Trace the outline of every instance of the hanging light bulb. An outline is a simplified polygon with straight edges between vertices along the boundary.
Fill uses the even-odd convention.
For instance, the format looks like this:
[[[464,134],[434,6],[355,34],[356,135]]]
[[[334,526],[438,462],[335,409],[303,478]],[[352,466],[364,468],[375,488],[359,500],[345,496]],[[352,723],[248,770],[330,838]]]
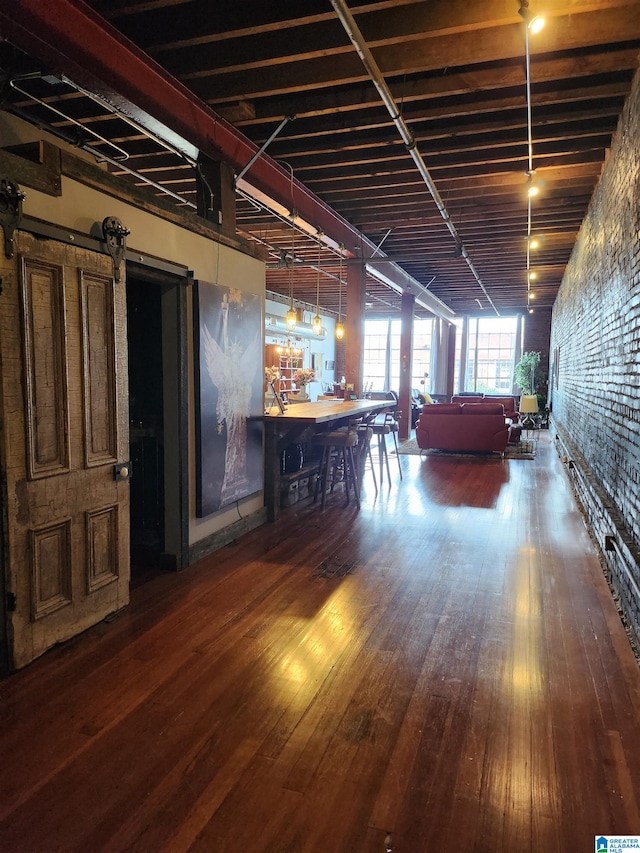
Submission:
[[[319,315],[319,300],[320,278],[320,258],[321,244],[318,240],[318,254],[317,277],[317,290],[316,315],[312,321],[312,330],[314,334],[320,336],[322,333],[322,321]]]
[[[292,303],[291,303],[290,307],[285,316],[285,322],[289,330],[293,331],[297,324],[297,315]]]
[[[293,223],[293,212],[292,214],[292,236],[291,259],[289,275],[289,298],[290,296],[289,308],[285,316],[285,324],[290,331],[294,330],[297,324],[297,314],[294,308],[293,297],[293,269],[295,261],[295,227]]]
[[[545,18],[539,15],[535,15],[527,26],[532,34],[536,34],[540,32],[543,28],[545,24]]]
[[[540,188],[535,178],[535,170],[530,170],[525,173],[527,177],[527,194],[529,198],[533,198],[539,194]]]
[[[342,244],[339,248],[339,291],[339,305],[338,320],[335,326],[335,336],[337,340],[342,340],[345,334],[345,330],[341,316],[341,304],[342,282],[342,264],[343,258],[342,253],[343,249]]]

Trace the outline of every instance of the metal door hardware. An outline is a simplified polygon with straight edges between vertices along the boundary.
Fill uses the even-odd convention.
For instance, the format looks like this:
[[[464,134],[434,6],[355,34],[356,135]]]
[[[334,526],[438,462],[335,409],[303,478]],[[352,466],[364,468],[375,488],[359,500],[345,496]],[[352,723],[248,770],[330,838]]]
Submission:
[[[4,231],[5,245],[5,256],[9,259],[13,257],[14,253],[14,246],[13,235],[15,230],[20,227],[20,223],[22,218],[22,202],[25,197],[25,193],[21,192],[17,184],[7,177],[0,178],[0,223]]]
[[[123,226],[121,222],[115,217],[107,217],[103,220],[102,229],[107,250],[113,259],[114,269],[114,277],[116,282],[120,282],[120,265],[126,251],[126,237],[130,234],[130,230]]]

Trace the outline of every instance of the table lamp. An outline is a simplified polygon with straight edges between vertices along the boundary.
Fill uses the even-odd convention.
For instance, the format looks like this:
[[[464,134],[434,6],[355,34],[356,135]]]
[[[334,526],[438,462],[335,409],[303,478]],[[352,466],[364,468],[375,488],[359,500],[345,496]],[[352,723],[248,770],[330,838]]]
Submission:
[[[523,428],[530,429],[535,426],[533,418],[531,416],[538,412],[538,400],[537,395],[522,395],[520,399],[519,410],[520,413],[526,416],[522,423]]]

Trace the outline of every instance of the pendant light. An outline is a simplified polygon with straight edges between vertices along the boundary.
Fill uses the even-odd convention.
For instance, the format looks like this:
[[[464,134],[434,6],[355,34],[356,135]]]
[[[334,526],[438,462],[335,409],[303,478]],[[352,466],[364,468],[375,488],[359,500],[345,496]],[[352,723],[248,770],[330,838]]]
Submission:
[[[342,340],[345,334],[345,330],[341,316],[341,304],[342,282],[342,267],[343,257],[342,253],[343,249],[342,244],[339,248],[339,261],[340,259],[339,268],[339,305],[338,320],[335,327],[335,336],[338,341]]]
[[[312,324],[312,329],[314,334],[320,336],[322,333],[322,321],[319,315],[319,301],[320,279],[320,264],[321,244],[318,240],[318,254],[317,277],[317,292],[316,311],[316,315],[313,319]]]
[[[292,219],[292,235],[291,258],[289,276],[289,308],[285,316],[285,322],[287,327],[290,331],[294,330],[297,324],[297,314],[294,308],[293,299],[293,270],[295,262],[295,227]]]

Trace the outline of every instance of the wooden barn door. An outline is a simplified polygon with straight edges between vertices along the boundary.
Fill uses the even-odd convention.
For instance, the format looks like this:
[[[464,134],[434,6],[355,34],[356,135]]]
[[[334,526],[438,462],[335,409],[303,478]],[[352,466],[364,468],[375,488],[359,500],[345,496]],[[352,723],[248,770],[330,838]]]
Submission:
[[[128,455],[128,418],[125,281],[114,282],[111,257],[17,231],[15,258],[1,260],[0,339],[2,469],[6,477],[5,566],[9,652],[13,667],[23,666],[56,643],[71,637],[127,604],[129,585],[129,482],[115,471]]]

